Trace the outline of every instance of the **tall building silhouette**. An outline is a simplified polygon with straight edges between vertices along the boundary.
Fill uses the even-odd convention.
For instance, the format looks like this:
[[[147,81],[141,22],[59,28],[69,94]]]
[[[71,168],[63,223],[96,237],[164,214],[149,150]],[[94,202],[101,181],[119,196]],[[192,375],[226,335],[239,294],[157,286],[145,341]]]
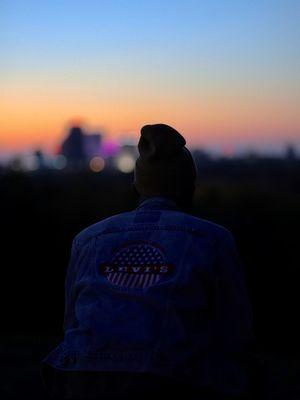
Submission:
[[[74,169],[81,169],[87,167],[91,159],[96,156],[99,156],[101,152],[101,143],[102,135],[99,133],[90,134],[86,134],[80,126],[72,126],[67,136],[61,145],[61,149],[60,153],[66,158],[67,162],[67,167]]]
[[[61,154],[65,156],[67,160],[68,167],[75,168],[79,168],[83,167],[86,162],[86,158],[84,150],[84,134],[82,130],[79,126],[73,126],[70,130],[68,135],[62,144],[61,149]]]

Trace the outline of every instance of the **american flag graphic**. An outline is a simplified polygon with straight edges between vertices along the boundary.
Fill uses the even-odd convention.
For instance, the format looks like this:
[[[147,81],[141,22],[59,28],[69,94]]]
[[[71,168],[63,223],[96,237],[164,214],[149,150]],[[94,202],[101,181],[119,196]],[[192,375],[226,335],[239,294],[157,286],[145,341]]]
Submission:
[[[170,273],[172,269],[171,265],[166,264],[164,255],[160,249],[152,244],[146,243],[142,243],[138,244],[133,244],[125,246],[115,254],[111,262],[100,265],[100,272],[105,275],[110,283],[116,286],[130,288],[147,288],[154,285],[164,276]]]

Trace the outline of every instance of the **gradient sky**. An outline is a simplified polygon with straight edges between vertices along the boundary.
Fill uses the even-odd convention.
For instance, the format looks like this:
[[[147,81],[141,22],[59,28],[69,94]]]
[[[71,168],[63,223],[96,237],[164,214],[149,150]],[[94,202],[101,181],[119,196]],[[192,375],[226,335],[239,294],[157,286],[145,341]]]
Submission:
[[[51,151],[61,139],[68,122],[79,117],[93,129],[103,129],[112,137],[138,133],[141,126],[147,123],[163,122],[171,124],[185,135],[190,145],[213,146],[228,146],[273,149],[287,142],[300,143],[300,0],[293,0],[158,0],[87,0],[83,1],[67,0],[36,1],[32,0],[0,0],[0,152],[19,151],[40,147]]]

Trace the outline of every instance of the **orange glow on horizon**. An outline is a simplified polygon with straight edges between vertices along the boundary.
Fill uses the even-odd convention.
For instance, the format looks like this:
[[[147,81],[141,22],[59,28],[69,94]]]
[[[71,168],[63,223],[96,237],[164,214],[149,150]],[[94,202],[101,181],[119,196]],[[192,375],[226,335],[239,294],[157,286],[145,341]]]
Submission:
[[[226,96],[216,96],[200,102],[193,98],[188,102],[175,98],[170,98],[168,102],[163,102],[159,99],[149,98],[149,102],[136,103],[135,99],[125,102],[121,99],[109,99],[105,101],[94,102],[76,98],[57,98],[51,93],[45,96],[40,92],[29,93],[12,90],[4,96],[0,102],[2,113],[0,117],[0,151],[21,151],[39,148],[52,152],[62,140],[69,126],[73,124],[86,125],[92,131],[101,131],[113,138],[130,135],[138,138],[140,129],[144,124],[162,122],[172,125],[186,136],[188,144],[195,145],[205,145],[214,144],[218,141],[240,142],[253,140],[257,143],[260,139],[264,141],[284,140],[288,141],[299,140],[300,126],[300,119],[296,102],[288,104],[283,101],[262,101],[244,98],[237,100],[226,101]]]

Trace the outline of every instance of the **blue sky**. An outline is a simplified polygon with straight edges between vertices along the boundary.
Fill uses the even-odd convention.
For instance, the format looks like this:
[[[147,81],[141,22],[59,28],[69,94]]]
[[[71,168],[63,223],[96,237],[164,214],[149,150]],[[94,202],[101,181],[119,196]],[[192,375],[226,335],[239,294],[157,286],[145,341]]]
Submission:
[[[2,0],[0,4],[0,82],[4,95],[3,101],[8,115],[12,115],[12,107],[21,108],[25,99],[33,105],[23,117],[27,136],[36,143],[36,126],[30,122],[34,115],[33,109],[39,109],[41,92],[48,96],[48,107],[55,111],[54,97],[65,99],[66,108],[61,117],[61,124],[78,113],[81,107],[85,118],[96,124],[96,111],[87,111],[102,108],[107,117],[103,124],[114,134],[118,131],[136,130],[142,121],[132,116],[136,112],[149,119],[156,113],[163,118],[190,132],[194,142],[201,141],[201,130],[222,138],[220,130],[224,128],[224,139],[236,140],[245,130],[249,141],[253,131],[253,143],[257,144],[264,131],[282,141],[286,133],[288,139],[296,140],[300,123],[296,110],[300,103],[300,4],[299,0],[273,1],[256,0],[190,1],[131,1],[100,1],[39,1],[27,0],[12,1]],[[115,108],[121,110],[123,104],[127,114],[117,124],[110,120]],[[264,109],[268,120],[277,115],[273,124],[260,123],[260,109]],[[40,113],[45,124],[51,124],[52,113],[47,117],[43,108]],[[1,125],[0,119],[0,135],[5,135],[9,125],[8,119]],[[14,121],[9,136],[20,134]],[[236,110],[236,126],[231,120],[230,113]],[[219,122],[213,127],[213,112]],[[57,130],[59,121],[54,121],[53,131]],[[45,143],[49,143],[49,133],[45,133]],[[71,100],[81,95],[82,102]],[[204,110],[197,116],[197,108]],[[171,104],[176,115],[173,119]],[[282,118],[277,117],[282,109]],[[178,114],[182,108],[182,119]],[[150,111],[145,110],[148,102]],[[248,125],[241,123],[246,119]],[[5,139],[4,144],[10,143]]]

